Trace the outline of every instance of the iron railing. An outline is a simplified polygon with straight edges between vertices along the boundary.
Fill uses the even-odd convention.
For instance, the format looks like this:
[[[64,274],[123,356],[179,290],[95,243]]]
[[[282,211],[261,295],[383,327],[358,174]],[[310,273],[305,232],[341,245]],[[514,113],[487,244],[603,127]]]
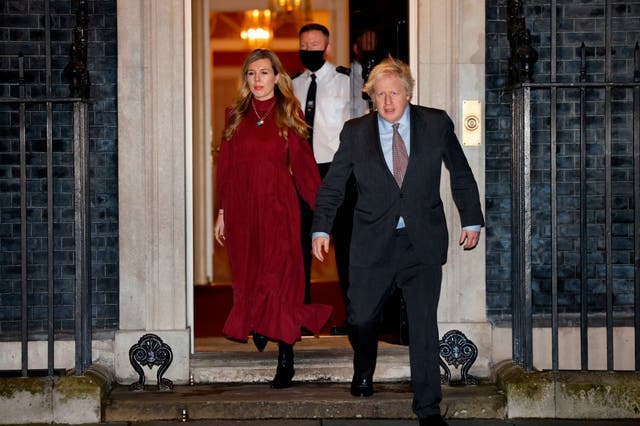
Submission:
[[[83,374],[91,363],[91,344],[90,249],[89,154],[88,123],[88,102],[89,80],[86,66],[88,18],[86,0],[77,0],[77,19],[71,51],[71,60],[63,72],[64,76],[70,80],[70,97],[52,97],[51,36],[51,0],[44,0],[45,14],[45,97],[27,99],[25,91],[24,59],[21,54],[19,58],[19,98],[0,98],[0,104],[17,105],[19,118],[20,203],[21,301],[20,317],[21,325],[21,376],[30,376],[29,351],[30,336],[28,310],[28,252],[27,241],[28,235],[27,194],[27,106],[46,109],[46,174],[47,210],[47,375],[54,375],[54,347],[55,343],[54,326],[54,214],[53,139],[54,119],[54,105],[71,104],[73,108],[74,210],[75,314],[75,374]]]
[[[512,93],[512,225],[513,355],[514,361],[528,371],[533,369],[533,338],[534,316],[532,301],[532,141],[532,120],[536,119],[532,111],[532,97],[536,94],[548,95],[550,159],[549,170],[551,301],[550,314],[551,332],[552,370],[559,370],[559,353],[558,330],[560,317],[558,307],[558,165],[557,161],[559,109],[558,95],[579,91],[579,154],[580,158],[579,185],[579,256],[580,304],[579,311],[581,370],[589,370],[589,327],[602,317],[606,332],[606,370],[614,370],[614,325],[619,325],[620,321],[614,322],[614,305],[612,227],[612,198],[614,182],[612,172],[613,90],[632,93],[633,201],[633,273],[634,296],[633,323],[635,330],[635,370],[640,371],[640,49],[637,42],[634,51],[634,76],[629,82],[614,82],[612,78],[612,6],[610,0],[605,0],[605,66],[603,82],[587,82],[586,46],[582,43],[580,75],[577,82],[557,82],[557,1],[552,0],[550,6],[550,83],[532,83],[531,78],[532,68],[538,56],[530,44],[529,34],[524,25],[523,5],[521,0],[509,0],[509,36],[511,44],[510,76],[513,84]],[[603,91],[602,107],[604,112],[604,207],[605,296],[603,312],[599,316],[589,312],[588,298],[592,291],[588,287],[588,208],[587,145],[588,141],[587,126],[587,93]]]

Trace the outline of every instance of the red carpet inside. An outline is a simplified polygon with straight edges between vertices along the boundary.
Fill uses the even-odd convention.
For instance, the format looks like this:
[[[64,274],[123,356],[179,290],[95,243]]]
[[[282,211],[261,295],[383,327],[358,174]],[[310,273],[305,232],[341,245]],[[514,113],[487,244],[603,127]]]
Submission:
[[[223,336],[222,329],[227,316],[232,306],[232,289],[230,285],[212,285],[208,286],[194,286],[194,317],[195,327],[194,331],[195,337],[218,337]],[[312,282],[312,299],[313,303],[325,304],[333,306],[333,312],[326,325],[321,331],[320,335],[328,335],[332,326],[344,324],[345,313],[340,292],[339,282]]]

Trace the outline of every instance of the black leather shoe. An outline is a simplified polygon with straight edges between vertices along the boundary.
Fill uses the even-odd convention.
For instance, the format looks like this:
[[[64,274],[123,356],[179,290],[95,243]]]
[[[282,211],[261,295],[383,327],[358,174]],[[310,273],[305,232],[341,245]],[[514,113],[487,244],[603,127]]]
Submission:
[[[448,426],[448,424],[441,415],[437,414],[435,415],[427,416],[427,417],[419,419],[419,425],[422,426]]]
[[[368,378],[356,378],[354,377],[351,383],[350,391],[353,396],[360,397],[370,397],[373,393],[373,388],[372,379]]]
[[[335,326],[331,327],[330,332],[331,335],[337,336],[348,335],[348,328],[345,324],[341,326]]]
[[[255,347],[259,350],[257,351],[262,352],[266,346],[268,342],[268,338],[265,336],[257,333],[253,333],[253,340]]]

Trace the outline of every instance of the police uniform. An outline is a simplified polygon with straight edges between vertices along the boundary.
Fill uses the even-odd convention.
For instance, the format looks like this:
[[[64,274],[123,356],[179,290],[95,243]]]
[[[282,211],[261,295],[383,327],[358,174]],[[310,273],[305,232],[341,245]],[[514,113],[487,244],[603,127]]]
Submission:
[[[349,67],[336,66],[326,61],[322,67],[315,72],[317,88],[316,93],[312,145],[314,156],[318,165],[321,177],[325,176],[327,172],[339,145],[339,136],[345,122],[352,117],[352,91]],[[338,210],[332,233],[338,271],[345,308],[347,303],[346,294],[349,285],[348,276],[348,263],[353,213],[356,192],[354,184],[346,193],[344,203]],[[313,213],[303,201],[301,205],[302,225],[302,245],[305,267],[305,302],[310,304],[311,237],[310,232]],[[293,78],[294,93],[304,110],[312,72],[308,69]]]
[[[313,151],[317,164],[331,163],[339,144],[339,135],[344,123],[351,118],[350,104],[351,96],[349,69],[344,67],[338,67],[326,61],[322,67],[315,72],[317,85],[315,113],[313,128]],[[293,79],[294,92],[304,111],[308,89],[311,82],[311,71],[307,70]]]

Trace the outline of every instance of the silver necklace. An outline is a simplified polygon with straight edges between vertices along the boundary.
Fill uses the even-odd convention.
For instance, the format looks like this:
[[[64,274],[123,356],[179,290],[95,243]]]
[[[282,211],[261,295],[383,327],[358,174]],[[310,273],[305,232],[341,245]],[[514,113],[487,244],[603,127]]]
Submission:
[[[264,121],[270,113],[274,107],[275,105],[275,101],[268,110],[262,117],[259,115],[257,110],[253,99],[252,98],[252,103],[253,109],[258,119],[256,122],[257,126],[262,126],[264,123]]]

